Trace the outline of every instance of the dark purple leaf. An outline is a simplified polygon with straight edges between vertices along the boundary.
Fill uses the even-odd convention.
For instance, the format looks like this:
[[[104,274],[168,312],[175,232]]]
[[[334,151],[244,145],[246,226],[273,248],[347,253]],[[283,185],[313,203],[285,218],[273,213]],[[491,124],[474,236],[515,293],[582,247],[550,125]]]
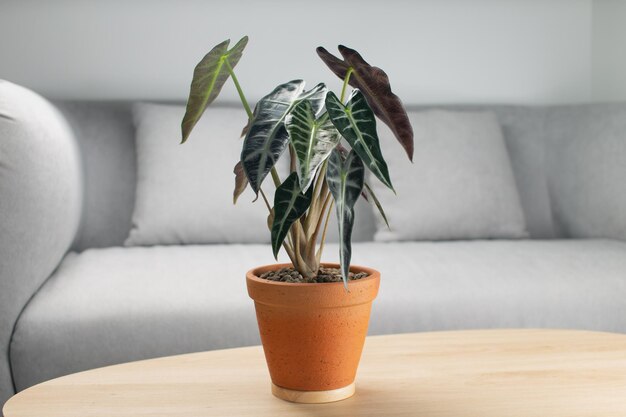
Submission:
[[[322,47],[317,47],[317,53],[324,62],[339,78],[344,79],[349,69],[353,68],[349,81],[350,85],[361,90],[375,114],[389,127],[405,150],[410,160],[412,160],[414,148],[413,139],[413,130],[405,109],[399,97],[392,92],[388,77],[382,69],[372,66],[365,61],[357,51],[344,46],[340,45],[339,50],[344,60],[335,57]]]

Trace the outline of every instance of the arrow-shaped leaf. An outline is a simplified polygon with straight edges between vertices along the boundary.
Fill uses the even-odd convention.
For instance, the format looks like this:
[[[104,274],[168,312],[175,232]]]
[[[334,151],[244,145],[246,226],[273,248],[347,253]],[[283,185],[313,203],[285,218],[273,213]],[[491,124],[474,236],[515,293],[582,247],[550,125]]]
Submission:
[[[248,180],[253,190],[258,194],[262,182],[287,146],[288,142],[288,134],[284,122],[286,117],[295,105],[303,100],[311,98],[315,101],[319,101],[318,97],[325,93],[327,89],[323,83],[306,92],[302,92],[305,84],[303,80],[295,80],[278,86],[273,91],[258,102],[254,117],[246,134],[241,155],[241,160]]]
[[[405,150],[411,161],[413,157],[413,130],[405,109],[399,97],[392,92],[388,77],[382,69],[372,66],[365,61],[358,52],[350,48],[340,45],[339,50],[344,60],[335,57],[322,47],[317,48],[317,53],[327,66],[341,79],[345,79],[349,69],[352,68],[349,84],[362,91],[375,114],[389,127]]]
[[[381,182],[393,190],[386,163],[382,155],[376,129],[376,122],[374,114],[360,90],[354,89],[345,107],[333,92],[328,92],[326,99],[326,108],[332,122],[341,134],[348,142],[364,163]]]
[[[310,102],[313,113],[316,117],[320,115],[320,113],[324,107],[326,95],[328,90],[324,83],[320,83],[310,90],[302,93],[293,106],[305,100]]]
[[[181,126],[183,143],[187,140],[193,128],[202,115],[208,105],[212,103],[219,94],[223,86],[230,75],[230,70],[236,66],[248,41],[248,37],[244,36],[232,49],[228,50],[230,40],[226,40],[215,46],[195,67],[185,114]]]
[[[341,271],[344,283],[347,288],[347,282],[349,275],[349,269],[351,257],[351,238],[354,221],[354,205],[362,192],[364,181],[364,168],[363,163],[357,154],[352,150],[344,160],[339,151],[335,150],[330,155],[326,177],[329,188],[333,196],[335,202],[339,228],[340,260]]]
[[[311,187],[307,193],[303,194],[299,186],[297,173],[290,174],[280,186],[276,190],[274,200],[274,217],[271,232],[271,238],[273,253],[276,258],[283,242],[292,224],[305,214],[311,203],[313,190]]]
[[[260,185],[287,146],[288,134],[284,126],[284,119],[291,108],[293,101],[300,95],[304,88],[305,82],[301,80],[294,80],[287,83],[279,85],[269,94],[264,97],[257,103],[256,114],[250,124],[244,140],[241,159],[246,175],[254,192],[258,194]]]
[[[305,193],[312,183],[317,171],[334,147],[339,143],[341,136],[330,120],[326,112],[317,120],[310,100],[303,100],[295,106],[286,119],[286,125],[291,143],[296,151],[300,187]]]

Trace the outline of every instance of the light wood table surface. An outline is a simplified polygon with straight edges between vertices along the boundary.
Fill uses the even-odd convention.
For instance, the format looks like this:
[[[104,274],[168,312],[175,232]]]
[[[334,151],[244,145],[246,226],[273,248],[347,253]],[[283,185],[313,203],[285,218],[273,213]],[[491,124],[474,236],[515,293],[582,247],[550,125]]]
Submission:
[[[270,392],[270,382],[261,347],[251,347],[174,356],[107,367],[66,376],[30,388],[9,399],[4,408],[4,417],[180,417],[218,416],[223,417],[333,416],[500,417],[619,417],[626,417],[626,335],[579,331],[533,330],[489,330],[479,331],[438,332],[371,337],[367,339],[357,379],[357,393],[351,398],[336,403],[313,405],[289,403],[273,397]]]

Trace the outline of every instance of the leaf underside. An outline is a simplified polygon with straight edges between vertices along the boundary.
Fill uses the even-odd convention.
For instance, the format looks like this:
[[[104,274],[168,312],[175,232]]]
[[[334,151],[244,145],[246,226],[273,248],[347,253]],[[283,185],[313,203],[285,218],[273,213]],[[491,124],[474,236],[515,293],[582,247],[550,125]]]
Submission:
[[[203,58],[195,67],[191,84],[189,96],[187,103],[186,110],[181,126],[182,136],[182,144],[187,140],[193,128],[201,117],[207,106],[211,104],[219,94],[223,86],[230,76],[228,65],[233,68],[237,65],[248,42],[248,37],[244,36],[232,49],[228,50],[230,40],[226,40],[217,45],[208,53]]]
[[[339,143],[341,136],[326,113],[316,120],[313,106],[309,100],[303,100],[295,106],[286,119],[286,126],[289,134],[289,138],[296,154],[297,170],[302,191],[306,192],[311,185],[318,170],[322,164],[328,157],[335,146]]]
[[[388,77],[382,69],[372,66],[365,61],[358,52],[350,48],[340,45],[339,50],[344,59],[342,60],[329,53],[324,47],[317,48],[318,55],[331,71],[341,79],[345,79],[348,69],[353,68],[349,81],[350,85],[362,91],[375,114],[389,127],[406,152],[411,161],[414,154],[413,131],[409,118],[399,97],[392,92]]]
[[[342,276],[346,289],[349,275],[349,269],[351,258],[351,238],[354,221],[354,205],[361,194],[364,182],[364,167],[363,163],[357,154],[352,150],[344,160],[339,151],[334,149],[329,158],[328,168],[326,176],[328,185],[336,205],[336,213],[338,221],[339,232],[340,262]]]
[[[283,242],[287,235],[292,224],[305,214],[311,203],[313,190],[311,187],[308,192],[303,194],[299,186],[298,176],[295,172],[290,174],[280,186],[276,190],[274,200],[274,216],[271,231],[271,240],[274,257],[277,258],[278,253]]]
[[[245,190],[248,184],[248,182],[240,160],[235,166],[233,172],[235,175],[235,187],[233,193],[233,204],[237,204],[236,203],[239,197]]]
[[[338,130],[372,173],[386,186],[393,190],[387,165],[382,155],[376,129],[376,118],[360,90],[354,89],[345,107],[333,92],[328,92],[326,100],[326,108],[332,122]]]
[[[257,104],[254,117],[250,124],[244,140],[241,159],[247,178],[254,192],[258,194],[262,182],[275,164],[287,146],[289,137],[285,124],[285,118],[296,104],[303,100],[312,98],[315,102],[319,101],[319,97],[325,95],[327,89],[322,83],[307,92],[303,92],[305,83],[301,80],[294,80],[277,87],[269,94],[261,99]]]

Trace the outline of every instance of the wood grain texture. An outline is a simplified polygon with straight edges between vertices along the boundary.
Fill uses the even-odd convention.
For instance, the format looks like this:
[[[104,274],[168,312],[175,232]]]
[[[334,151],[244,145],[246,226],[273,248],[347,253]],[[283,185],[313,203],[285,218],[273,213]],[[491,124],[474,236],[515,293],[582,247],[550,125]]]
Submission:
[[[426,333],[371,337],[367,339],[357,380],[357,393],[347,400],[327,404],[296,404],[282,401],[272,396],[268,374],[260,346],[168,357],[113,366],[66,376],[30,388],[14,396],[4,407],[4,417],[111,417],[288,416],[377,416],[466,417],[626,417],[626,335],[580,331],[526,330],[488,330]]]
[[[272,394],[281,399],[292,402],[310,404],[319,404],[339,401],[351,397],[355,392],[355,384],[354,382],[347,386],[333,390],[313,391],[304,391],[292,390],[280,387],[272,383],[271,388]]]

